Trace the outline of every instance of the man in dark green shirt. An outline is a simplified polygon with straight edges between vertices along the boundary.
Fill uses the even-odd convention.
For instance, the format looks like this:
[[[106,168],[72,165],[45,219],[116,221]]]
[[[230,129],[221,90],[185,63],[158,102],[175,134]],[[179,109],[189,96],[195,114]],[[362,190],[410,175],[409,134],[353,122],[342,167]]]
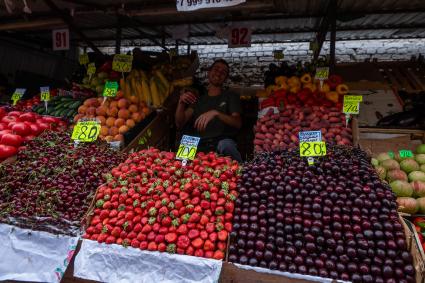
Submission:
[[[197,95],[189,90],[181,95],[178,104],[175,117],[177,128],[182,129],[188,122],[193,126],[193,130],[190,135],[201,137],[200,143],[198,147],[198,151],[207,151],[214,150],[221,154],[229,156],[240,162],[242,161],[241,155],[238,151],[234,138],[241,126],[241,108],[238,94],[223,90],[223,85],[229,74],[229,67],[226,61],[220,59],[213,63],[208,72],[208,79],[209,83],[205,95]]]

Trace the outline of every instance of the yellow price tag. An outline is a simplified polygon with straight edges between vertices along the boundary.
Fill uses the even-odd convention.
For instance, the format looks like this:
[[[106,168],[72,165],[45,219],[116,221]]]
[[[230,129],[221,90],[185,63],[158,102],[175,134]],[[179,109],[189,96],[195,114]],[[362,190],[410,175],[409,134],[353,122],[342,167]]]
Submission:
[[[359,114],[359,103],[357,102],[344,102],[343,107],[343,113],[348,114]]]
[[[85,65],[89,63],[89,58],[87,53],[84,53],[79,56],[79,61],[80,65]]]
[[[89,76],[95,74],[96,70],[96,68],[95,63],[90,63],[89,65],[88,63],[87,73]]]
[[[106,97],[114,97],[117,95],[118,87],[118,82],[114,81],[107,81],[105,84],[103,92],[103,96]]]
[[[46,102],[50,101],[50,92],[49,87],[40,87],[40,95],[41,101],[46,101]]]
[[[114,71],[121,72],[130,72],[132,68],[132,66],[133,56],[131,55],[120,54],[116,54],[113,59],[112,68]]]
[[[300,142],[300,155],[301,157],[320,156],[325,156],[326,154],[326,146],[325,142],[321,141],[319,142]]]
[[[26,90],[27,89],[21,88],[17,88],[14,93],[13,93],[11,98],[13,106],[14,104],[15,106],[20,99],[21,99],[24,94]]]
[[[285,59],[284,58],[284,54],[282,50],[277,50],[273,51],[273,53],[274,59],[279,60]]]
[[[178,159],[185,159],[194,160],[197,151],[197,147],[195,146],[188,146],[180,144],[176,157]]]
[[[71,139],[82,142],[92,142],[96,141],[99,135],[101,126],[99,122],[97,121],[79,121],[74,127]]]
[[[199,137],[195,137],[186,135],[183,135],[181,142],[176,155],[176,159],[185,160],[194,160],[197,151],[197,147],[199,143],[200,139]]]
[[[320,80],[326,80],[328,78],[329,74],[329,68],[327,67],[321,67],[316,69],[315,79]]]

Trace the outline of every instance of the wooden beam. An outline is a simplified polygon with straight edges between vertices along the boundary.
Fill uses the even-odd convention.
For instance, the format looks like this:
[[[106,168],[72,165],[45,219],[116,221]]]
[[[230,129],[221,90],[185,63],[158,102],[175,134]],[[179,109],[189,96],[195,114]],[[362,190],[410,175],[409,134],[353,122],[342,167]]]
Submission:
[[[72,17],[64,12],[56,6],[56,4],[51,0],[44,0],[44,1],[49,8],[53,11],[57,13],[69,27],[69,28],[79,36],[92,50],[101,56],[105,56],[104,55],[85,35],[74,23]]]
[[[32,33],[37,29],[59,28],[66,26],[63,20],[59,18],[51,18],[53,19],[48,19],[32,21],[23,21],[10,23],[0,24],[0,31],[7,31],[26,30],[30,30],[33,32]]]

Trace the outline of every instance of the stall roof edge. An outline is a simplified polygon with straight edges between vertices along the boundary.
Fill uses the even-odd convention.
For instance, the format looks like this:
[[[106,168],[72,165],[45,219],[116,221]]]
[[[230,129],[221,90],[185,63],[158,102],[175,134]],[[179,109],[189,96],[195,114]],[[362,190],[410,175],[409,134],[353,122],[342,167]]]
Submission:
[[[169,45],[175,43],[172,37],[177,25],[186,26],[190,35],[181,43],[200,44],[223,44],[224,40],[217,35],[217,32],[230,25],[249,25],[252,29],[252,43],[269,43],[293,41],[312,41],[328,8],[329,0],[269,0],[253,0],[237,6],[210,10],[206,9],[193,12],[177,12],[174,0],[117,1],[107,0],[92,0],[88,1],[74,0],[52,0],[63,13],[68,14],[78,30],[71,30],[71,41],[80,46],[87,45],[87,40],[101,47],[116,40],[117,28],[121,28],[122,42],[138,40],[143,45],[155,46],[160,45]],[[339,0],[337,14],[337,40],[409,38],[425,38],[425,0]],[[45,1],[27,1],[31,14],[24,13],[22,2],[16,2],[10,14],[6,8],[4,2],[0,0],[0,35],[18,37],[36,41],[50,40],[52,28],[67,26],[55,12],[51,10]]]

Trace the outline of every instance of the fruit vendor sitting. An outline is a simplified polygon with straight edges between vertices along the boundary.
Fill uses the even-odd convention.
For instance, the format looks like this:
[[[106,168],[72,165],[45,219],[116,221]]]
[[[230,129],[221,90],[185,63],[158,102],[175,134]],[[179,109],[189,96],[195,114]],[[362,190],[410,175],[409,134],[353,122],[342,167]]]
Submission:
[[[175,118],[177,128],[181,130],[187,135],[202,137],[198,146],[198,151],[216,151],[217,153],[232,157],[235,161],[242,162],[241,154],[239,152],[234,138],[241,127],[241,109],[239,95],[223,89],[223,85],[229,75],[229,65],[225,60],[219,59],[214,62],[209,69],[208,74],[208,85],[206,89],[199,94],[192,90],[185,91],[181,94],[176,111]]]

